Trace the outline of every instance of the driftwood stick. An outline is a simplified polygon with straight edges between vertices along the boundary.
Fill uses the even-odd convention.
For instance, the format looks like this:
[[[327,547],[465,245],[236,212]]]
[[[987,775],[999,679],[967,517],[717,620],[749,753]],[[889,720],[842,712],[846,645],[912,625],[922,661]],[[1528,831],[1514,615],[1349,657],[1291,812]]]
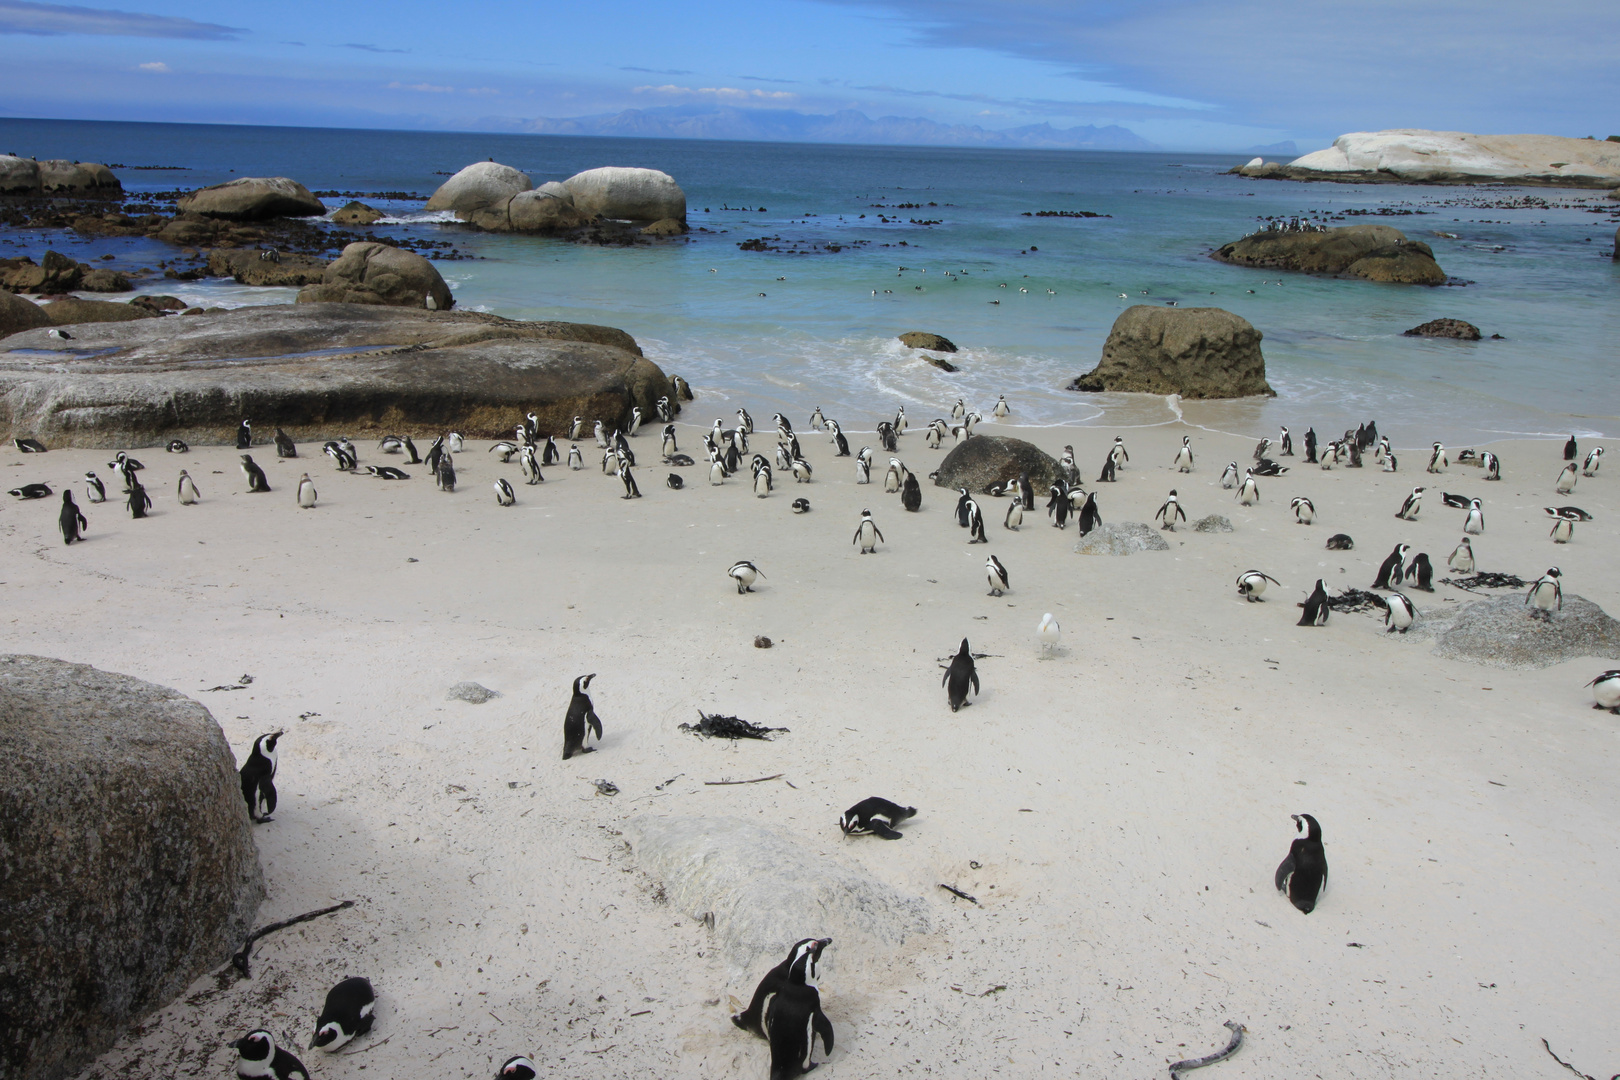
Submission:
[[[939,883],[938,887],[942,888],[958,897],[969,901],[977,905],[979,904],[976,898],[950,885],[943,883]]]
[[[250,978],[249,959],[252,947],[256,941],[270,934],[301,923],[354,906],[355,901],[347,900],[333,906],[309,912],[271,924],[252,933],[246,940],[242,948],[231,957],[231,962],[244,978]]]
[[[776,774],[748,780],[734,780],[708,781],[704,782],[705,786],[725,786],[758,783],[781,778],[784,774]]]

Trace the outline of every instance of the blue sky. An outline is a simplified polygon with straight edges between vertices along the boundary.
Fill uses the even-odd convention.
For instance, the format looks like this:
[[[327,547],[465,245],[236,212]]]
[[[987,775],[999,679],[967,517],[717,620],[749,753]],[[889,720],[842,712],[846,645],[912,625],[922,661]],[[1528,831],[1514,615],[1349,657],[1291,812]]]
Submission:
[[[422,3],[361,4],[286,0],[273,5],[121,0],[117,8],[0,0],[0,114],[12,116],[478,130],[501,129],[532,117],[569,117],[700,102],[823,113],[841,109],[986,126],[1120,124],[1168,148],[1226,150],[1290,139],[1309,151],[1345,131],[1397,127],[1606,136],[1620,131],[1613,105],[1620,87],[1620,5],[1610,0],[1348,0],[1330,5],[1301,0],[732,0],[694,5],[608,0],[588,4]]]

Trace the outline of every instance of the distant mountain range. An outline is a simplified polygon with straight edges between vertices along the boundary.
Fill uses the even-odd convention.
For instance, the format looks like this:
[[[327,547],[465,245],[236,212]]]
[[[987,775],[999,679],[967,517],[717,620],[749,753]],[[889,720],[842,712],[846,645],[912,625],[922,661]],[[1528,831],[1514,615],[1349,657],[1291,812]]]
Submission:
[[[1287,140],[1279,143],[1253,146],[1242,152],[1259,156],[1296,157],[1300,155],[1294,140]]]
[[[903,145],[1150,151],[1158,147],[1125,128],[1112,125],[1101,127],[1089,125],[1060,130],[1046,123],[993,131],[976,125],[942,124],[923,118],[883,117],[875,120],[856,110],[844,110],[825,115],[773,109],[748,109],[719,105],[691,105],[627,110],[614,114],[561,119],[544,118],[515,122],[519,130],[540,134],[722,140]]]

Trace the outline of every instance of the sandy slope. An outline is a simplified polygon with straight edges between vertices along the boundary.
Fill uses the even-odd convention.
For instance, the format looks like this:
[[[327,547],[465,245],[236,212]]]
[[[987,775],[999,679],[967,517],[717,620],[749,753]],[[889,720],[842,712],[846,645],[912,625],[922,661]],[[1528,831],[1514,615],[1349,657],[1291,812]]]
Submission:
[[[1616,1006],[1620,719],[1593,710],[1582,684],[1609,665],[1596,660],[1511,672],[1435,659],[1427,642],[1386,638],[1373,615],[1339,615],[1323,630],[1293,625],[1312,580],[1366,588],[1382,555],[1403,538],[1444,566],[1464,515],[1439,506],[1440,487],[1484,496],[1490,530],[1475,543],[1483,567],[1534,577],[1556,561],[1572,591],[1620,613],[1613,475],[1581,481],[1574,497],[1554,498],[1557,443],[1501,444],[1507,481],[1486,485],[1470,467],[1426,479],[1414,449],[1399,474],[1297,467],[1246,510],[1216,484],[1223,463],[1248,460],[1254,441],[1181,425],[1124,431],[1132,462],[1099,496],[1105,519],[1147,521],[1172,485],[1192,516],[1227,514],[1234,534],[1175,533],[1171,551],[1117,559],[1081,557],[1038,511],[1013,535],[989,498],[990,545],[966,546],[948,494],[925,484],[924,512],[911,516],[812,433],[802,434],[817,480],[758,501],[743,482],[712,489],[696,468],[680,493],[663,488],[664,467],[638,469],[645,499],[620,502],[617,480],[555,468],[504,511],[491,498],[490,479],[519,474],[473,446],[457,459],[463,489],[441,495],[419,467],[408,483],[334,474],[326,458],[266,464],[276,491],[247,496],[231,450],[141,451],[157,508],[134,522],[117,506],[88,507],[90,542],[66,549],[55,534],[56,501],[0,506],[4,648],[92,663],[198,694],[243,754],[256,734],[283,726],[280,812],[257,832],[270,890],[260,923],[351,897],[358,907],[266,940],[250,983],[205,978],[83,1076],[228,1076],[228,1040],[261,1023],[303,1047],[325,990],[345,974],[368,974],[381,994],[377,1031],[337,1058],[299,1051],[321,1076],[488,1077],[507,1055],[532,1051],[547,1076],[764,1077],[767,1049],[726,1022],[727,994],[746,997],[759,973],[727,970],[703,925],[660,903],[618,833],[636,812],[758,816],[929,901],[937,932],[890,956],[831,951],[823,1001],[839,1035],[827,1076],[1162,1076],[1163,1063],[1223,1046],[1228,1017],[1247,1023],[1251,1040],[1221,1077],[1560,1076],[1538,1039],[1594,1075],[1620,1068]],[[1274,894],[1270,878],[1302,810],[1322,819],[1333,878],[1323,904],[1307,918]],[[571,678],[588,671],[608,734],[600,752],[562,763],[559,731]],[[902,842],[841,838],[837,813],[868,793],[919,805]],[[707,743],[676,730],[702,707],[793,730],[770,744]],[[938,664],[965,634],[982,653],[983,696],[959,715],[946,709]],[[80,450],[27,458],[5,450],[0,465],[12,481],[68,482],[106,457]],[[1024,431],[1051,450],[1073,440],[1090,481],[1113,430]],[[1539,507],[1574,502],[1599,516],[1567,547],[1552,546]],[[1253,565],[1281,580],[1263,605],[1240,602],[1232,579]],[[861,507],[871,507],[889,543],[865,558],[849,543]],[[1062,654],[1040,660],[1032,630],[1048,609],[1064,623]],[[766,572],[754,595],[737,597],[723,570],[745,556]],[[445,689],[469,678],[503,692],[484,706],[445,701]],[[981,568],[988,550],[1009,567],[1014,591],[990,599]],[[1432,492],[1417,524],[1392,517],[1402,494],[1428,479]],[[179,467],[199,478],[205,502],[181,508],[171,491]],[[1169,468],[1182,433],[1193,434],[1199,470],[1179,477]],[[319,482],[321,507],[299,512],[292,491],[304,468]],[[939,460],[914,430],[900,455],[925,475]],[[1313,496],[1320,523],[1293,525],[1287,498]],[[1337,530],[1356,536],[1355,552],[1323,550]],[[790,783],[704,786],[781,772]],[[1444,586],[1420,608],[1470,599]],[[937,883],[958,884],[983,906],[953,900]],[[639,455],[657,459],[655,431],[636,440]],[[248,674],[246,690],[202,692]]]

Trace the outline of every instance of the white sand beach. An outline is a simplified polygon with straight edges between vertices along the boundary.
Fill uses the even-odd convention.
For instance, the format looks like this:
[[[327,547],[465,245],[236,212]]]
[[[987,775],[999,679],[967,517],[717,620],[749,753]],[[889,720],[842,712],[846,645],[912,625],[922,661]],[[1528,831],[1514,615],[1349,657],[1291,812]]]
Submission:
[[[4,649],[83,662],[178,688],[211,708],[241,760],[258,734],[283,728],[275,820],[255,828],[269,890],[258,924],[351,898],[356,907],[264,939],[250,980],[204,978],[85,1071],[81,1078],[227,1076],[235,1057],[225,1042],[265,1025],[322,1077],[489,1077],[509,1055],[531,1053],[545,1077],[760,1077],[768,1074],[768,1047],[727,1020],[764,970],[732,970],[705,925],[662,901],[620,833],[635,814],[728,815],[764,822],[927,903],[933,929],[884,954],[833,942],[820,991],[838,1038],[824,1077],[1151,1076],[1225,1045],[1227,1019],[1248,1026],[1246,1046],[1207,1077],[1559,1077],[1540,1041],[1594,1076],[1620,1070],[1620,942],[1612,907],[1620,891],[1620,718],[1593,709],[1585,684],[1614,660],[1508,670],[1438,658],[1423,634],[1385,635],[1380,614],[1337,614],[1321,629],[1294,625],[1313,580],[1366,590],[1391,546],[1406,540],[1444,570],[1465,513],[1441,506],[1442,489],[1484,498],[1488,530],[1473,541],[1480,567],[1532,579],[1557,564],[1568,591],[1620,614],[1618,472],[1581,480],[1571,496],[1553,495],[1560,442],[1501,443],[1502,483],[1467,465],[1425,477],[1425,448],[1401,447],[1401,472],[1291,465],[1246,509],[1217,483],[1227,460],[1248,464],[1257,437],[1199,428],[1216,408],[1185,403],[1186,423],[1138,429],[979,427],[1077,451],[1088,490],[1116,433],[1131,453],[1117,483],[1095,485],[1105,521],[1148,521],[1173,486],[1191,519],[1226,514],[1234,532],[1165,534],[1172,549],[1117,558],[1075,555],[1076,528],[1052,529],[1039,505],[1016,534],[1001,528],[1003,502],[983,497],[990,543],[972,546],[951,518],[955,495],[925,482],[920,514],[856,478],[821,434],[799,430],[816,479],[758,499],[740,478],[712,488],[701,465],[669,491],[654,428],[634,440],[643,499],[622,502],[617,479],[553,466],[536,487],[474,442],[456,460],[460,490],[441,494],[423,466],[399,483],[337,473],[312,444],[293,462],[255,447],[275,491],[249,496],[230,447],[137,450],[155,507],[149,520],[129,519],[102,451],[0,452],[6,478],[65,487],[96,468],[114,501],[88,507],[88,541],[65,548],[56,532],[57,498],[0,506]],[[379,997],[377,1028],[332,1057],[306,1049],[326,989],[355,973],[371,978]],[[1271,877],[1305,811],[1321,820],[1332,878],[1321,904],[1304,916],[1273,890]],[[562,720],[574,676],[587,673],[607,733],[598,752],[560,761]],[[900,841],[842,837],[837,815],[868,794],[919,807]],[[939,667],[965,635],[978,653],[983,692],[959,714],[948,711]],[[705,741],[678,730],[704,709],[791,730],[770,742]],[[1596,516],[1556,547],[1541,507],[1568,503]],[[714,413],[699,389],[679,428],[682,451],[697,452]],[[943,459],[913,427],[898,455],[924,477]],[[887,542],[864,558],[850,542],[862,508],[871,508]],[[1261,604],[1242,601],[1233,578],[1253,567],[1278,579]],[[1477,597],[1441,584],[1433,594],[1407,590],[1421,610],[1457,608]],[[1043,659],[1033,631],[1048,610],[1065,632],[1058,655]],[[738,595],[724,571],[742,557],[765,572],[752,595]],[[1008,596],[988,597],[983,563],[993,552],[1012,575]],[[465,679],[501,692],[483,706],[445,699]],[[203,502],[181,507],[172,487],[181,467],[198,480]],[[297,477],[308,469],[321,493],[317,510],[297,509]],[[1415,484],[1430,488],[1417,522],[1393,514]],[[517,506],[498,508],[489,485],[503,475],[517,487]],[[1170,467],[1184,433],[1193,437],[1195,473]],[[1293,523],[1292,495],[1314,499],[1317,524]],[[1353,535],[1353,552],[1324,550],[1334,532]],[[388,459],[359,437],[362,466]]]

